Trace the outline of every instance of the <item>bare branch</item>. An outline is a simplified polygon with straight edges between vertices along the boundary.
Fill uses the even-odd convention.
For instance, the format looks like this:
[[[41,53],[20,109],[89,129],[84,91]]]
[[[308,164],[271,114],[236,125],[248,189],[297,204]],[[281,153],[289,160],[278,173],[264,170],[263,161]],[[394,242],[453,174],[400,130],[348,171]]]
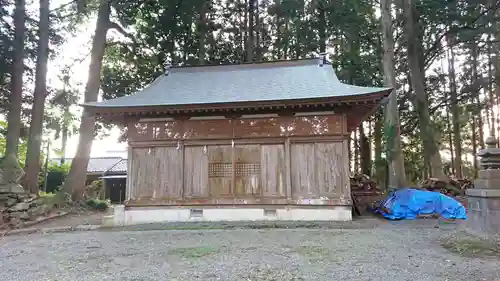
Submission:
[[[111,21],[110,20],[108,27],[108,29],[114,29],[124,36],[130,39],[134,42],[135,42],[135,37],[130,33],[126,31],[125,30],[122,26],[115,22]]]
[[[477,27],[472,26],[484,16],[490,14],[494,9],[495,11],[499,8],[499,4],[497,3],[498,4],[494,5],[483,11],[468,24],[469,25],[453,27],[449,29],[444,32],[439,36],[437,38],[432,45],[427,51],[424,55],[425,60],[427,65],[429,63],[429,59],[428,59],[432,52],[435,52],[441,42],[441,40],[447,36],[448,35],[455,34],[462,30],[471,29],[473,30],[477,28]]]

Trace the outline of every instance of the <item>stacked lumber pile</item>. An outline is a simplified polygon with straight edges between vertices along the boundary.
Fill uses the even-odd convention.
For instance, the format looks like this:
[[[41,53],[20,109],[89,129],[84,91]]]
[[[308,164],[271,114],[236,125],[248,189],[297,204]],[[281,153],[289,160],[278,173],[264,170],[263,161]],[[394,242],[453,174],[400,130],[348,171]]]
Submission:
[[[356,174],[350,177],[350,184],[353,203],[353,210],[355,214],[361,215],[366,212],[373,209],[373,206],[383,199],[382,191],[377,185],[375,181],[367,175],[363,174]],[[465,178],[458,178],[454,176],[451,176],[443,180],[435,178],[430,178],[413,188],[440,192],[446,195],[454,198],[461,203],[467,208],[467,198],[465,195],[465,189],[474,188],[473,182],[469,179]]]
[[[353,213],[356,215],[361,215],[366,214],[371,212],[372,207],[373,203],[381,200],[383,196],[381,191],[378,187],[375,181],[366,174],[356,174],[350,177],[351,196],[353,201]]]
[[[375,193],[379,191],[376,182],[367,175],[365,174],[356,174],[350,177],[350,183],[351,191],[354,192],[370,192]]]
[[[465,195],[465,190],[470,188],[474,188],[472,181],[466,178],[461,179],[451,176],[446,179],[430,178],[423,182],[419,187],[426,190],[433,191],[438,191],[446,195],[451,196],[461,196]]]

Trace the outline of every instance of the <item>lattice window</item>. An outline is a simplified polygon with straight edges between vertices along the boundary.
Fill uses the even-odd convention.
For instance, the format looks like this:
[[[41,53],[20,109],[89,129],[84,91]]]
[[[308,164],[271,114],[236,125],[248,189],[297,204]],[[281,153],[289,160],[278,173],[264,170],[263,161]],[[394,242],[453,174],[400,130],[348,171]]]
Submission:
[[[231,163],[210,163],[208,169],[208,174],[209,178],[217,178],[232,177],[233,168]],[[260,175],[260,163],[235,163],[235,169],[234,169],[236,177],[245,177],[253,175]]]
[[[259,175],[260,173],[260,164],[256,163],[236,163],[235,166],[235,176],[238,177],[244,177],[254,175]]]
[[[230,163],[210,163],[208,168],[208,172],[209,178],[232,177],[232,164]]]

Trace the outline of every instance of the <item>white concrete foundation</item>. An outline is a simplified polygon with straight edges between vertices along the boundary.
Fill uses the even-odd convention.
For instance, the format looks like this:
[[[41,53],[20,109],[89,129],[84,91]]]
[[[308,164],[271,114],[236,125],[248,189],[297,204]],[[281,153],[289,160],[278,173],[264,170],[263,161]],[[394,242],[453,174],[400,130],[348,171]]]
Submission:
[[[345,206],[339,206],[323,207],[315,209],[311,208],[285,208],[272,210],[261,208],[205,208],[201,207],[197,208],[137,208],[127,209],[122,205],[114,206],[113,225],[118,226],[143,224],[154,223],[177,222],[206,222],[210,221],[214,222],[233,221],[352,221],[351,207]]]

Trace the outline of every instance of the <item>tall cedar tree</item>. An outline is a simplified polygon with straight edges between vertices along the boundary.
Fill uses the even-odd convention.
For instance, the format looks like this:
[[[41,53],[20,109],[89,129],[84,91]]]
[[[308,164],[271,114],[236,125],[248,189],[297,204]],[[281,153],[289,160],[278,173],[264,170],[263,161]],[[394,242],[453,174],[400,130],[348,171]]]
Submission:
[[[381,0],[380,2],[383,43],[383,58],[384,80],[386,86],[394,89],[389,97],[385,112],[385,122],[387,145],[387,153],[386,153],[388,164],[388,187],[391,189],[400,188],[406,186],[405,170],[404,165],[404,160],[401,149],[401,142],[399,118],[397,95],[396,75],[394,57],[394,38],[392,24],[391,10],[392,0]]]
[[[17,175],[22,171],[18,161],[18,149],[21,127],[21,117],[22,99],[23,87],[24,57],[25,23],[26,13],[24,0],[16,0],[14,14],[14,28],[15,30],[13,48],[13,57],[11,77],[11,90],[9,100],[9,110],[7,118],[8,126],[7,131],[5,156],[2,162],[3,174],[3,181],[10,182],[17,180]]]
[[[405,18],[405,27],[404,31],[408,52],[408,63],[410,71],[411,83],[415,96],[415,106],[418,116],[420,131],[420,135],[423,146],[424,161],[430,168],[431,177],[444,179],[444,173],[436,135],[430,118],[428,98],[425,85],[424,64],[422,61],[423,55],[421,38],[421,26],[415,4],[415,0],[403,0],[403,6]]]
[[[64,190],[71,194],[73,200],[81,200],[84,192],[86,177],[86,168],[88,164],[93,140],[95,124],[93,116],[84,108],[82,115],[79,132],[79,141],[76,154],[72,162],[71,168],[67,178],[64,184]],[[95,31],[92,43],[90,63],[88,74],[88,78],[85,89],[85,94],[84,99],[85,103],[97,101],[100,87],[101,79],[100,75],[106,46],[106,35],[110,25],[110,15],[111,9],[109,0],[100,0]]]
[[[25,189],[29,190],[32,193],[38,193],[38,175],[40,171],[40,154],[41,140],[43,128],[44,111],[45,99],[46,95],[47,65],[49,49],[49,10],[50,0],[40,0],[39,40],[38,45],[36,71],[34,97],[34,101],[30,126],[27,152],[25,168],[26,173],[25,182]]]

